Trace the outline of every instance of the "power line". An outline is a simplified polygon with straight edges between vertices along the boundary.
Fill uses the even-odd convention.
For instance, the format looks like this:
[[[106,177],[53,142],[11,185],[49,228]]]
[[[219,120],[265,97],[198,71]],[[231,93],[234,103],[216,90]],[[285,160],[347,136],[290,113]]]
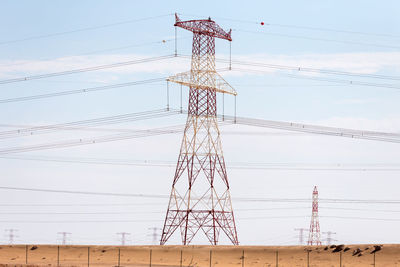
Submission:
[[[400,164],[345,164],[341,163],[335,164],[300,163],[283,163],[249,162],[226,162],[228,169],[270,170],[297,171],[400,171]],[[7,159],[40,161],[47,162],[70,163],[102,165],[125,166],[136,166],[159,167],[175,167],[175,161],[149,160],[115,159],[105,158],[64,158],[35,156],[0,156],[0,158]]]
[[[0,220],[0,223],[55,223],[59,224],[66,223],[123,223],[144,222],[148,223],[151,222],[159,222],[163,220],[138,219],[130,220],[28,220]],[[357,217],[335,216],[319,216],[322,218],[326,218],[342,220],[351,220],[374,221],[395,222],[399,222],[400,219],[394,218],[386,218],[364,217]],[[305,215],[289,215],[287,216],[279,216],[257,217],[239,217],[238,220],[263,220],[267,219],[268,220],[277,219],[279,220],[284,219],[305,218]]]
[[[357,73],[337,70],[325,69],[320,69],[307,67],[297,66],[292,66],[276,64],[272,64],[257,62],[244,61],[236,60],[231,60],[232,64],[241,65],[261,67],[270,68],[274,69],[287,70],[299,72],[307,72],[324,74],[339,75],[356,77],[369,78],[384,79],[400,81],[400,76],[395,76],[385,75],[373,74]],[[230,61],[221,58],[216,60],[220,62],[227,63]]]
[[[367,46],[385,48],[395,49],[399,49],[400,47],[400,46],[387,45],[383,45],[374,43],[367,43],[351,41],[339,40],[322,38],[312,37],[300,35],[294,35],[278,33],[268,32],[263,32],[251,30],[239,29],[233,29],[233,31],[248,33],[255,34],[259,34],[277,36],[291,38],[308,40],[317,41],[330,42],[347,44],[356,45]]]
[[[78,73],[94,71],[106,69],[119,67],[137,64],[145,63],[162,60],[173,58],[176,57],[173,55],[163,55],[165,56],[160,56],[141,59],[115,63],[95,66],[84,68],[70,70],[58,72],[44,74],[28,76],[24,77],[9,79],[4,80],[0,80],[0,84],[5,84],[19,82],[27,81],[31,80],[40,79],[58,76],[74,74]]]
[[[400,133],[395,133],[372,131],[367,131],[351,129],[330,127],[288,122],[274,121],[268,120],[247,118],[241,117],[237,117],[225,115],[224,117],[224,121],[242,125],[261,127],[293,131],[332,136],[352,138],[396,143],[400,143]]]
[[[77,139],[65,140],[60,142],[46,143],[35,145],[20,147],[11,147],[0,150],[0,155],[8,154],[13,153],[19,153],[38,150],[51,149],[71,147],[85,145],[95,144],[109,142],[125,140],[146,137],[175,133],[182,131],[182,125],[177,125],[175,126],[165,127],[146,130],[139,130],[135,133],[129,134],[109,135],[96,138],[81,139]]]
[[[361,81],[347,80],[334,78],[320,77],[311,77],[298,75],[294,74],[278,73],[278,75],[292,78],[310,80],[329,82],[350,85],[358,85],[372,87],[376,87],[393,89],[400,90],[400,86],[399,86],[395,84],[386,84],[366,82]],[[240,71],[241,73],[245,72],[252,73],[258,73],[272,74],[269,72],[265,72],[267,71],[252,69],[238,68],[234,67],[236,68],[232,68],[232,70]]]
[[[74,57],[90,55],[96,54],[104,52],[109,52],[128,49],[130,48],[137,47],[147,46],[155,44],[163,44],[171,42],[177,40],[187,39],[189,37],[180,37],[182,38],[172,39],[161,39],[163,40],[145,42],[132,44],[116,47],[107,48],[103,49],[89,51],[77,54],[54,57],[49,58],[49,57],[35,59],[35,60],[46,61],[55,60],[59,60],[64,59],[70,57]],[[21,62],[8,64],[4,64],[0,65],[0,67],[18,66],[23,65],[29,64],[32,62],[28,61],[25,61]]]
[[[246,61],[236,60],[232,60],[221,58],[216,58],[216,61],[223,63],[231,63],[234,65],[239,65],[259,67],[269,68],[276,69],[293,71],[300,72],[307,72],[325,74],[338,75],[355,77],[370,78],[383,79],[400,81],[400,76],[383,75],[377,74],[371,74],[351,72],[338,70],[328,69],[321,69],[308,67],[298,66],[293,66],[278,64],[273,64],[260,62]],[[190,58],[190,56],[181,54],[179,57]]]
[[[4,131],[0,131],[0,139],[10,138],[36,134],[41,133],[47,133],[60,130],[83,130],[82,126],[83,127],[93,127],[103,125],[107,125],[130,122],[134,121],[151,119],[174,115],[179,113],[176,111],[167,111],[167,109],[157,109],[148,111],[124,114],[97,118],[56,124],[36,126]],[[144,132],[139,130],[133,130],[129,133],[133,133]]]
[[[320,27],[304,26],[300,25],[286,24],[281,24],[273,23],[262,21],[247,20],[230,18],[220,17],[212,17],[221,20],[243,23],[248,24],[254,24],[258,25],[262,22],[267,26],[272,26],[288,28],[303,29],[315,31],[322,31],[333,32],[351,34],[355,34],[371,36],[379,36],[383,37],[400,38],[400,36],[396,35],[381,33],[373,33],[358,31],[345,30]],[[195,17],[199,17],[201,16],[195,15],[193,15],[178,13],[179,15]],[[207,16],[202,16],[205,17]]]
[[[158,82],[165,81],[166,77],[161,78],[156,78],[144,80],[128,82],[116,84],[86,88],[83,89],[69,90],[59,92],[43,94],[27,96],[18,97],[5,99],[0,99],[0,104],[16,102],[35,100],[40,99],[56,97],[68,95],[78,94],[82,94],[91,92],[108,90],[113,89],[125,87],[145,84],[150,83],[154,83]]]
[[[19,191],[39,192],[48,193],[57,193],[68,194],[89,195],[108,196],[125,197],[153,198],[164,199],[168,198],[168,195],[152,194],[144,194],[122,193],[100,192],[81,191],[69,190],[44,189],[38,188],[26,188],[20,187],[0,186],[0,190]],[[385,200],[363,199],[337,199],[321,198],[320,201],[322,203],[330,203],[353,204],[400,204],[400,200]],[[281,198],[242,198],[238,197],[233,199],[236,201],[251,202],[271,202],[294,203],[308,203],[311,199],[305,199],[299,198],[295,199]]]
[[[160,18],[174,15],[170,13],[169,14],[165,14],[161,15],[128,20],[117,22],[106,24],[88,27],[71,30],[67,31],[51,33],[47,34],[33,36],[24,38],[11,40],[2,41],[1,40],[0,45],[2,45],[21,42],[26,41],[41,39],[57,36],[74,33],[88,31],[117,26],[125,24],[129,24],[148,20]]]

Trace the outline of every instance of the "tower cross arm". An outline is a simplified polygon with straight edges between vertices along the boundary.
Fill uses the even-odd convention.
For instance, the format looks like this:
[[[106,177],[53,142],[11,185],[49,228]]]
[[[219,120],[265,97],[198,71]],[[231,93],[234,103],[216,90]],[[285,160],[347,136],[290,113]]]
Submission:
[[[237,94],[236,90],[227,82],[216,72],[215,73],[215,87],[213,84],[213,86],[202,84],[196,83],[191,80],[191,71],[187,72],[179,73],[173,76],[168,77],[167,80],[168,81],[180,84],[186,86],[199,89],[202,90],[214,90],[219,93],[223,93],[230,94],[236,96]]]
[[[187,30],[194,32],[192,33],[202,34],[217,38],[224,39],[230,41],[232,41],[231,35],[231,31],[230,29],[228,33],[224,30],[210,18],[209,19],[197,20],[181,21],[177,14],[175,14],[175,21],[176,19],[174,26],[180,27]]]

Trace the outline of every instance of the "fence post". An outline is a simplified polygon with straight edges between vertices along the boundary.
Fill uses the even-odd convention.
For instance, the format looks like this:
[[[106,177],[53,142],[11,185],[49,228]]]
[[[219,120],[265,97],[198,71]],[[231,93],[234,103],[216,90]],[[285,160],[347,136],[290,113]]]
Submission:
[[[182,261],[183,257],[182,256],[183,252],[181,248],[180,255],[180,267],[182,267]]]
[[[25,254],[26,264],[28,264],[28,245],[26,245],[25,248]]]
[[[340,267],[342,267],[342,252],[340,252]]]
[[[276,251],[276,267],[278,267],[278,251]]]
[[[90,263],[90,247],[88,247],[88,252],[87,265],[89,267]]]
[[[212,266],[212,250],[210,250],[209,264],[210,267]]]
[[[309,257],[310,252],[311,251],[307,250],[307,267],[309,267],[310,260]]]
[[[57,267],[59,266],[59,258],[60,246],[57,246]]]
[[[242,267],[244,267],[244,261],[245,253],[243,249],[242,254]]]
[[[118,248],[118,267],[120,267],[120,248]]]
[[[373,266],[375,267],[376,265],[376,253],[373,253]]]
[[[152,265],[152,249],[150,249],[150,261],[149,266],[151,267]]]

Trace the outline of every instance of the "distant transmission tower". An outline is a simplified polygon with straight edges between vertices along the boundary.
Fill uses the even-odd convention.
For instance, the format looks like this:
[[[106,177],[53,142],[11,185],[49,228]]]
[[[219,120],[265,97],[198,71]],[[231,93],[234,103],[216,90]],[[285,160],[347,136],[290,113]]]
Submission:
[[[8,238],[8,244],[12,245],[13,244],[14,244],[16,236],[17,238],[16,232],[19,230],[13,229],[6,229],[5,231],[6,235]]]
[[[315,186],[313,191],[312,198],[312,214],[309,233],[308,245],[321,245],[320,236],[321,236],[320,231],[319,219],[318,212],[318,191],[316,186]]]
[[[322,234],[326,234],[327,236],[327,238],[325,240],[327,241],[327,245],[331,245],[332,243],[332,241],[337,241],[336,239],[332,238],[333,237],[331,236],[336,234],[336,232],[326,231],[328,232],[322,232]]]
[[[121,245],[124,246],[126,245],[127,237],[132,234],[125,232],[121,232],[116,234],[119,236],[120,236]]]
[[[297,228],[293,230],[298,231],[299,231],[299,235],[298,236],[299,240],[299,244],[302,245],[304,244],[304,232],[308,230],[309,229],[303,228]]]
[[[61,241],[62,245],[66,245],[70,235],[72,234],[68,232],[58,232],[59,235],[61,235]]]
[[[179,156],[173,181],[171,193],[160,243],[163,246],[179,227],[183,246],[190,244],[197,233],[203,232],[208,240],[213,245],[217,245],[221,230],[235,246],[239,244],[232,206],[227,173],[223,154],[220,134],[217,121],[217,92],[236,96],[236,92],[215,70],[215,38],[231,41],[231,31],[226,32],[211,19],[182,21],[176,16],[176,22],[174,26],[179,27],[193,32],[192,54],[191,61],[191,71],[175,75],[166,80],[190,87],[189,95],[188,114]]]
[[[158,231],[161,230],[163,230],[157,227],[151,227],[153,228],[148,228],[148,229],[153,231],[152,235],[151,233],[152,239],[152,244],[154,244],[154,245],[158,243],[160,241],[159,239],[159,235]]]

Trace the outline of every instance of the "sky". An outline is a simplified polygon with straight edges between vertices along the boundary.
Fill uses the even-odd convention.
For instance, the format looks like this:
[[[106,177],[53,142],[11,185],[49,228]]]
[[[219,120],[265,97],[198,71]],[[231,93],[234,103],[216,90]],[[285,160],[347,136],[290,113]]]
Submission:
[[[229,41],[216,40],[217,67],[222,75],[237,91],[237,116],[384,132],[400,133],[400,28],[400,4],[396,1],[246,1],[80,1],[6,1],[1,2],[0,56],[0,161],[2,172],[0,187],[0,234],[0,243],[9,243],[6,229],[18,229],[15,243],[60,243],[58,232],[71,232],[68,242],[72,244],[119,244],[118,231],[131,233],[128,244],[153,244],[152,227],[162,227],[183,132],[71,147],[6,154],[3,150],[70,140],[91,140],[125,130],[142,130],[172,126],[183,127],[186,118],[183,113],[160,118],[99,125],[98,130],[80,129],[34,132],[9,136],[6,131],[164,109],[167,103],[165,81],[28,100],[20,97],[43,95],[165,77],[189,70],[191,49],[192,34],[182,29],[177,30],[177,53],[182,56],[112,68],[10,83],[1,82],[7,80],[149,58],[174,55],[175,49],[174,13],[178,13],[182,20],[212,17],[224,30],[232,29],[232,71],[227,71],[230,48]],[[383,142],[297,133],[242,125],[220,125],[240,245],[293,245],[298,243],[296,228],[309,228],[311,212],[311,197],[314,186],[318,187],[320,199],[320,223],[322,232],[332,231],[338,243],[400,243],[397,226],[400,219],[400,204],[358,203],[331,203],[326,199],[365,200],[398,200],[400,153],[399,144]],[[30,188],[144,195],[140,197],[72,194],[13,190],[4,187]],[[180,86],[169,84],[169,103],[172,109],[180,109]],[[234,115],[234,99],[230,96],[224,96],[224,113]],[[242,201],[243,198],[264,199],[307,199],[307,202]],[[358,74],[354,76],[302,71],[306,68]],[[271,67],[235,64],[237,61],[265,63]],[[182,107],[187,107],[187,88],[183,88]],[[177,232],[170,244],[180,244]],[[222,97],[218,96],[218,109],[221,114]],[[292,67],[286,70],[276,65]],[[221,235],[222,244],[228,244]]]

